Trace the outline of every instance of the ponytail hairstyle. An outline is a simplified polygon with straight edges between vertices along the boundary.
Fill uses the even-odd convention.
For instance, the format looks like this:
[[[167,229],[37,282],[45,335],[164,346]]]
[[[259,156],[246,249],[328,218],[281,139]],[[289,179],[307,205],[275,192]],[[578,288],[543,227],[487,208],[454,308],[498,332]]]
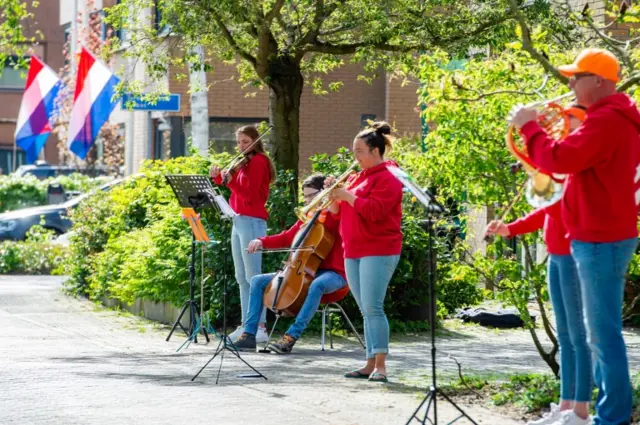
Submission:
[[[357,134],[356,139],[362,139],[371,151],[376,148],[378,148],[381,157],[384,158],[385,151],[390,151],[392,147],[392,143],[394,139],[391,135],[391,128],[388,123],[382,121],[378,121],[373,123],[370,127]]]
[[[270,185],[276,182],[277,176],[277,172],[275,166],[270,158],[265,153],[264,145],[261,139],[259,142],[254,145],[253,150],[257,153],[262,153],[267,159],[269,164],[270,174]],[[236,136],[243,134],[249,137],[253,141],[257,140],[260,135],[256,127],[252,125],[249,125],[238,128],[236,131]]]

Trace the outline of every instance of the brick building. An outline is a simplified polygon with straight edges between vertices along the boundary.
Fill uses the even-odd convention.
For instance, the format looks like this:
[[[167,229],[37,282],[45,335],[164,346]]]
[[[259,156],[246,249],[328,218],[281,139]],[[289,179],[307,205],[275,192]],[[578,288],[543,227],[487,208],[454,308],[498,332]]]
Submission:
[[[356,79],[362,71],[362,65],[348,64],[324,77],[326,82],[341,81],[345,83],[339,92],[318,96],[313,94],[310,87],[306,87],[303,93],[300,115],[300,169],[309,169],[308,156],[322,152],[334,153],[340,146],[350,146],[355,135],[367,119],[385,119],[395,126],[400,134],[415,134],[421,131],[421,123],[419,115],[415,110],[417,102],[416,85],[404,86],[383,74],[371,84]],[[177,81],[168,75],[167,82],[170,92],[181,95],[181,110],[177,113],[166,113],[139,111],[128,111],[117,108],[112,115],[112,121],[119,123],[125,142],[126,173],[136,172],[143,160],[151,158],[158,159],[184,155],[186,147],[185,136],[190,134],[190,101],[188,91],[189,80]],[[235,66],[213,61],[213,72],[207,75],[210,134],[215,150],[233,146],[235,127],[268,119],[268,92],[265,88],[252,95],[238,83]],[[113,65],[115,70],[124,66],[128,74],[141,81],[146,81],[144,64],[138,62],[134,68],[132,62],[116,57]],[[71,15],[70,11],[74,1],[78,1],[78,8],[81,13],[87,0],[60,0],[60,24],[67,32],[70,27]],[[117,0],[95,0],[96,8],[107,7],[115,4]],[[166,131],[167,123],[170,127],[170,135]],[[154,10],[147,10],[148,15],[152,14]],[[168,134],[171,140],[164,140]]]
[[[8,66],[2,72],[0,76],[0,166],[5,174],[12,172],[15,128],[26,79],[26,71],[14,69]],[[35,19],[25,22],[25,31],[27,36],[33,36],[39,30],[44,36],[33,49],[35,53],[56,72],[63,66],[64,62],[62,51],[64,40],[64,34],[62,28],[58,25],[59,7],[58,0],[48,0],[40,3],[38,7],[33,9]],[[50,162],[57,162],[56,136],[51,135],[48,140],[43,151],[44,159]],[[18,148],[16,162],[18,166],[24,162],[24,153]]]

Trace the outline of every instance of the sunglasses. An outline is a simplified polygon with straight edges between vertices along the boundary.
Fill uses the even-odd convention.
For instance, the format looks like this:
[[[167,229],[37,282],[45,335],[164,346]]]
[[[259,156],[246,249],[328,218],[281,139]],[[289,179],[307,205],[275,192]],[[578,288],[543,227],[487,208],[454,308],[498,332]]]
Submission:
[[[585,77],[596,76],[595,74],[589,73],[575,73],[571,78],[571,80],[576,81],[577,81],[580,79]]]

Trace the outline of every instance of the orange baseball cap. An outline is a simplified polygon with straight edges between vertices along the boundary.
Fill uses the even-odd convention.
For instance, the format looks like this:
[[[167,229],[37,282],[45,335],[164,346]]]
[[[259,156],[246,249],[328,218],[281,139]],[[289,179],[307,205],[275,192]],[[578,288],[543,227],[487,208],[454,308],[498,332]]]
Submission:
[[[593,74],[614,82],[618,82],[620,78],[620,66],[616,57],[609,51],[601,49],[585,49],[578,55],[573,64],[558,67],[559,72],[565,76],[570,77],[579,73],[588,73]]]

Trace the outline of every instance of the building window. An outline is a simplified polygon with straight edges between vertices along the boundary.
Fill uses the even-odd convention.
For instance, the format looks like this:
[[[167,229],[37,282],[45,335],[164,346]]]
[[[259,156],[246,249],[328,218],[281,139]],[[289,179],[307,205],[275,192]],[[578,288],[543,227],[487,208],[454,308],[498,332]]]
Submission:
[[[27,70],[20,68],[13,68],[16,62],[16,58],[9,58],[5,63],[4,68],[0,70],[0,89],[24,89],[26,84]]]
[[[236,152],[236,142],[235,131],[240,127],[247,125],[257,125],[263,121],[268,121],[268,118],[220,118],[210,117],[209,122],[209,150],[213,152]],[[186,139],[190,138],[192,128],[190,118],[184,125],[184,132]],[[268,149],[269,143],[269,134],[263,138],[265,149]]]
[[[163,0],[154,0],[154,24],[158,35],[167,35],[170,29],[170,25],[166,21],[164,10]]]
[[[5,175],[13,172],[13,154],[13,149],[0,149],[0,164],[1,174]],[[17,158],[16,163],[16,167],[20,167],[26,163],[26,156],[24,151],[20,148],[16,149]]]
[[[106,23],[105,20],[109,13],[109,8],[103,9],[99,12],[97,12],[101,14],[101,40],[105,41],[111,38],[115,38],[121,41],[125,41],[124,38],[125,30],[121,28],[115,29],[111,25]],[[120,3],[120,0],[116,0],[116,5]]]

